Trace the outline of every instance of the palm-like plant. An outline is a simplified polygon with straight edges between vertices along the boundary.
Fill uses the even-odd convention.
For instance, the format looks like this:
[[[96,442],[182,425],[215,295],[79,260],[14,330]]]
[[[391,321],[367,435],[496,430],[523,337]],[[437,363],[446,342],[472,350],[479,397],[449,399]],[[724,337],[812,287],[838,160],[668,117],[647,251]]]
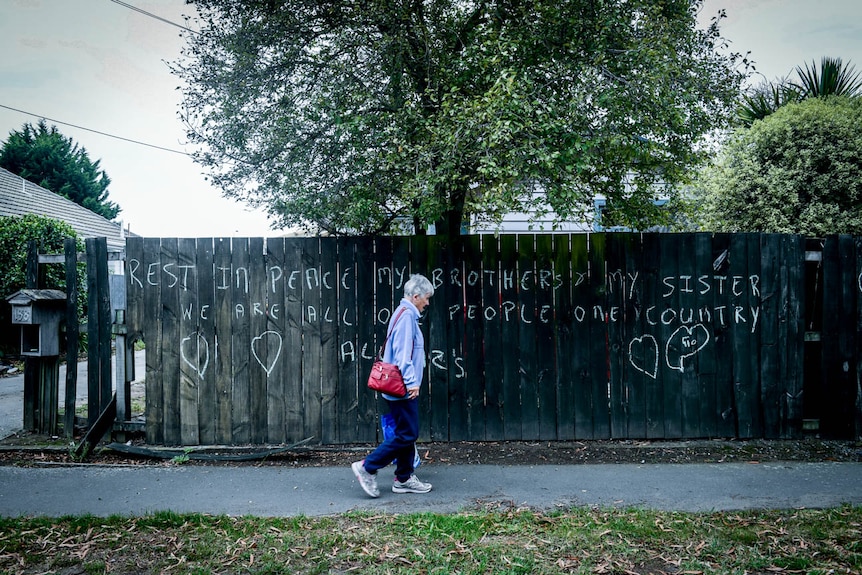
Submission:
[[[768,116],[784,105],[803,99],[803,93],[796,85],[783,79],[776,83],[763,83],[756,87],[748,94],[743,95],[742,101],[737,109],[737,122],[744,127],[750,127],[756,120],[760,120]]]
[[[862,77],[849,62],[845,65],[841,58],[822,57],[819,70],[814,62],[795,68],[799,81],[792,82],[785,77],[774,83],[769,82],[761,84],[752,89],[748,94],[744,94],[737,110],[736,119],[739,126],[749,127],[757,120],[762,120],[786,104],[797,102],[809,98],[837,95],[856,97],[862,96]]]
[[[852,97],[858,97],[862,91],[862,79],[859,72],[855,72],[855,66],[843,63],[841,58],[835,58],[823,57],[821,63],[819,72],[813,61],[810,68],[806,62],[804,69],[797,66],[796,71],[799,77],[799,83],[793,85],[804,93],[804,97],[824,97],[832,95],[842,95]]]

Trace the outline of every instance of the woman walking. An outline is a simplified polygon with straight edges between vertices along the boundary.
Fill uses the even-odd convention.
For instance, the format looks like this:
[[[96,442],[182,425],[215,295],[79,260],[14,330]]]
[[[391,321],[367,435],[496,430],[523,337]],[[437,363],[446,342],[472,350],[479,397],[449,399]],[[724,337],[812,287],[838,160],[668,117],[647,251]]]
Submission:
[[[407,391],[406,397],[396,397],[383,394],[394,420],[395,428],[393,436],[382,443],[363,460],[352,463],[352,469],[363,490],[371,497],[379,497],[380,493],[377,484],[377,472],[392,462],[396,462],[395,477],[392,489],[393,493],[427,493],[432,489],[432,485],[419,480],[414,473],[415,444],[419,431],[419,418],[418,401],[425,365],[424,338],[418,324],[419,317],[428,305],[434,291],[433,285],[424,275],[413,274],[404,285],[404,296],[391,318],[388,328],[388,337],[384,350],[383,361],[399,366]]]

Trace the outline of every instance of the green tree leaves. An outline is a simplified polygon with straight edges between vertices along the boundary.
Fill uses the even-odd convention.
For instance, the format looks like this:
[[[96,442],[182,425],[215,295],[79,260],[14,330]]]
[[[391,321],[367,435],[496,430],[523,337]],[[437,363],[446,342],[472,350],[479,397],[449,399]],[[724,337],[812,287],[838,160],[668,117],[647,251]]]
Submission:
[[[65,138],[54,125],[49,129],[43,119],[36,127],[26,123],[20,131],[12,132],[0,151],[0,166],[40,186],[64,197],[110,220],[114,219],[120,211],[119,206],[107,199],[110,180],[105,172],[100,169],[99,161],[91,161],[85,149],[78,147],[71,138]]]
[[[717,162],[705,175],[705,228],[717,231],[795,233],[816,236],[838,233],[862,234],[862,99],[833,96],[828,98],[813,98],[783,106],[772,114],[731,138]]]
[[[225,195],[267,208],[279,226],[302,225],[335,233],[380,233],[406,226],[419,234],[433,222],[439,233],[458,233],[465,218],[499,219],[506,211],[525,210],[539,190],[560,219],[579,218],[598,194],[607,197],[633,225],[656,194],[656,182],[672,190],[703,157],[702,138],[730,118],[743,76],[735,67],[739,57],[717,54],[718,19],[706,31],[695,27],[700,0],[597,2],[582,0],[486,1],[376,0],[372,2],[345,2],[202,0],[197,3],[202,33],[189,36],[185,57],[172,68],[185,82],[184,117],[191,141],[200,147],[196,158]]]

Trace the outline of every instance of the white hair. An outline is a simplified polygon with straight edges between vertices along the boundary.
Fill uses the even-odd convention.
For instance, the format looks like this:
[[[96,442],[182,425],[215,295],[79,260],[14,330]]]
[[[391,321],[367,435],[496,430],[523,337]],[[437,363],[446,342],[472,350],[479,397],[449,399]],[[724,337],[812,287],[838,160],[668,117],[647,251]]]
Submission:
[[[434,292],[434,288],[430,281],[424,276],[420,274],[412,274],[404,285],[404,295],[409,298],[414,295],[418,295],[422,296],[426,295],[431,296]]]

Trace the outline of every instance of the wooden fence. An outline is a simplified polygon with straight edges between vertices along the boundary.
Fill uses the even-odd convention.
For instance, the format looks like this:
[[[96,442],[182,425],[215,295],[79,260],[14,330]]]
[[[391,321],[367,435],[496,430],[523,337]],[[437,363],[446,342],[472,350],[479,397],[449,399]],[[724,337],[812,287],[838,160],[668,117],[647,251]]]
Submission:
[[[465,236],[453,244],[435,236],[403,238],[248,238],[184,239],[128,238],[126,255],[128,339],[146,341],[146,434],[152,444],[281,444],[312,437],[323,445],[375,442],[383,402],[365,388],[365,378],[409,273],[424,273],[437,288],[422,323],[429,362],[421,400],[422,440],[558,440],[615,438],[797,437],[813,421],[827,436],[852,437],[861,429],[858,299],[862,261],[859,239],[842,236],[815,242],[798,236],[746,234],[610,234]]]

